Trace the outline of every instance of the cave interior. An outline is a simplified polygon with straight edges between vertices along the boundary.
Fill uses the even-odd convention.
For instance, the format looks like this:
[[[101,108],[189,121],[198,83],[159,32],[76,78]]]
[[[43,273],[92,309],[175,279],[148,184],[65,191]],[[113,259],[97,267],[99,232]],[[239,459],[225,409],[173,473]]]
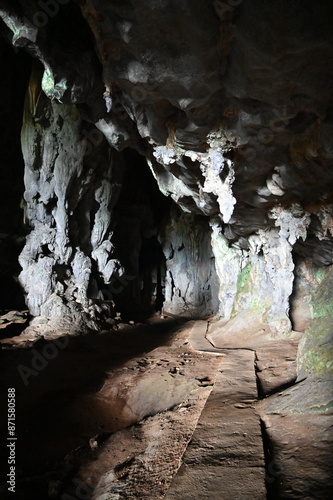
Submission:
[[[329,499],[333,490],[333,32],[331,25],[333,5],[329,0],[135,0],[0,0],[0,353],[1,433],[2,431],[0,497],[23,500],[216,499]],[[16,402],[15,423],[8,421],[9,390]],[[18,444],[8,449],[9,427],[14,424]]]

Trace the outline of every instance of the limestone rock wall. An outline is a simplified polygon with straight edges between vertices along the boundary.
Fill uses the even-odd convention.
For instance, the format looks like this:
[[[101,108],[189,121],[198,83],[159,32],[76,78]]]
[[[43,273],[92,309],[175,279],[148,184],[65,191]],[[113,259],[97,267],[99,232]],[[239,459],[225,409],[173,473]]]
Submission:
[[[311,314],[313,319],[306,330],[305,334],[301,341],[298,356],[298,375],[300,380],[306,377],[318,378],[327,381],[332,378],[333,366],[333,328],[332,323],[333,309],[332,289],[333,285],[332,280],[332,267],[326,270],[316,273],[317,286],[311,298]]]
[[[32,315],[38,317],[34,322],[34,326],[44,329],[46,322],[65,328],[86,327],[97,328],[96,316],[104,311],[94,301],[102,284],[109,283],[114,272],[121,267],[119,262],[112,258],[112,245],[110,241],[111,210],[117,199],[117,188],[114,182],[115,165],[119,160],[110,154],[106,141],[101,137],[99,143],[93,144],[89,138],[89,123],[85,129],[75,105],[64,105],[50,101],[40,89],[40,74],[37,69],[32,75],[27,96],[22,131],[22,142],[25,165],[25,219],[31,229],[19,259],[22,271],[19,277],[26,294],[26,301]],[[110,313],[104,303],[105,313]]]
[[[107,156],[130,147],[145,157],[162,193],[173,200],[184,212],[184,216],[173,215],[168,224],[155,228],[154,237],[159,236],[167,263],[165,283],[166,306],[176,312],[183,308],[204,314],[214,312],[227,319],[242,311],[254,310],[275,334],[288,334],[291,328],[290,303],[295,297],[295,262],[306,259],[318,266],[330,266],[333,261],[333,181],[332,126],[333,37],[331,28],[332,2],[237,0],[129,0],[125,2],[103,2],[99,0],[11,2],[0,0],[1,35],[18,50],[24,50],[43,65],[41,100],[34,103],[39,121],[30,126],[24,125],[23,146],[25,152],[27,216],[33,229],[21,257],[22,280],[32,314],[53,311],[48,298],[55,293],[60,301],[84,309],[89,308],[89,289],[98,287],[98,279],[106,283],[121,264],[112,255],[110,207],[116,206],[117,196],[111,188],[113,175]],[[132,267],[136,278],[126,289],[127,301],[140,299],[142,290],[140,260],[143,238],[136,220],[128,245],[132,250],[125,250],[128,268]],[[94,152],[91,158],[83,152],[81,119],[104,141],[92,141]],[[38,287],[31,273],[32,268],[46,276]],[[60,267],[66,278],[56,276],[54,264]],[[38,107],[41,102],[45,110],[40,119]],[[200,217],[206,221],[187,225],[184,221],[199,221]],[[184,269],[199,264],[201,271]],[[41,218],[42,230],[37,227]]]
[[[210,241],[210,230],[206,218],[185,213],[175,207],[160,237],[162,247],[166,260],[165,293],[164,309],[173,313],[197,316],[210,316],[217,313],[219,305],[218,298],[218,279],[215,267],[215,260]]]

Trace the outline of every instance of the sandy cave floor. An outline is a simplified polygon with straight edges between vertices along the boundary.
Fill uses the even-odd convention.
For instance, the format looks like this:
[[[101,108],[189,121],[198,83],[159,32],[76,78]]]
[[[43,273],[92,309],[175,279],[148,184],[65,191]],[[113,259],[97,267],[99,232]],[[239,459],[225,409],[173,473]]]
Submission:
[[[131,479],[126,482],[127,498],[162,498],[176,470],[212,386],[219,361],[217,357],[195,352],[186,340],[190,329],[187,320],[182,318],[154,319],[144,326],[124,326],[116,331],[71,337],[65,349],[59,349],[56,358],[48,360],[47,365],[37,372],[38,361],[33,365],[34,353],[52,353],[52,347],[45,350],[45,346],[54,343],[54,339],[27,339],[23,335],[2,340],[1,401],[5,403],[7,387],[16,387],[17,479],[17,499],[59,498],[68,490],[76,498],[76,487],[72,483],[73,477],[83,488],[81,495],[87,496],[90,488],[95,487],[102,475],[116,467],[116,478],[123,479],[131,470]],[[7,449],[1,448],[1,457],[5,464]],[[18,371],[18,365],[25,376],[24,382]],[[2,484],[1,494],[5,495],[6,485]],[[1,422],[1,430],[6,429],[6,422]],[[33,370],[36,374],[31,374],[22,367]]]
[[[229,337],[225,349],[215,350],[205,339],[208,322],[170,316],[152,318],[144,324],[120,325],[118,330],[66,337],[28,338],[25,333],[19,334],[24,322],[20,315],[11,315],[5,322],[10,328],[2,328],[0,340],[2,344],[0,386],[1,408],[1,428],[5,440],[7,426],[5,409],[8,387],[16,387],[16,498],[20,500],[45,500],[50,498],[65,500],[134,500],[183,499],[178,469],[191,451],[190,443],[198,423],[208,408],[217,375],[228,371],[227,358],[233,362],[235,378],[242,373],[232,353]],[[265,415],[259,404],[254,403],[264,427],[262,446],[266,462],[266,493],[254,493],[236,496],[241,499],[315,498],[330,498],[332,487],[332,415]],[[297,335],[287,341],[278,343],[259,339],[255,350],[256,370],[252,369],[261,396],[272,394],[279,396],[278,390],[295,382],[297,344],[301,336]],[[186,498],[233,499],[232,493],[218,484],[218,491],[210,491],[210,482],[203,494],[196,487],[196,481],[202,480],[194,475],[194,486]],[[237,442],[229,471],[238,474],[237,465],[246,447]],[[238,339],[235,352],[246,359],[251,348]],[[8,450],[2,443],[0,454],[2,471],[7,471]],[[6,480],[2,474],[0,498],[14,498],[7,490]],[[207,468],[204,462],[198,474],[203,476]],[[223,409],[225,395],[221,394],[219,406]],[[221,440],[227,446],[229,432]],[[235,477],[234,484],[240,479]]]

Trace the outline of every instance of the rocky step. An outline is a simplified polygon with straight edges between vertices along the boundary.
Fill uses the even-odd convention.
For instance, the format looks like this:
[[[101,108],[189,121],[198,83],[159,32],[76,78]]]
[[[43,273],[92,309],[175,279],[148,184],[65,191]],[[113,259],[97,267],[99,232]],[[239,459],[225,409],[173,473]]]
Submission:
[[[192,500],[196,499],[205,500],[262,500],[266,499],[265,476],[265,465],[260,420],[255,408],[255,404],[257,400],[257,391],[255,371],[255,354],[252,350],[240,349],[219,351],[224,354],[214,387],[207,401],[191,440],[182,460],[181,465],[166,495],[164,500]]]
[[[188,340],[192,348],[198,352],[202,352],[220,355],[221,353],[221,349],[214,347],[209,341],[206,336],[208,330],[209,324],[206,320],[196,320],[192,322],[191,329],[189,335]]]

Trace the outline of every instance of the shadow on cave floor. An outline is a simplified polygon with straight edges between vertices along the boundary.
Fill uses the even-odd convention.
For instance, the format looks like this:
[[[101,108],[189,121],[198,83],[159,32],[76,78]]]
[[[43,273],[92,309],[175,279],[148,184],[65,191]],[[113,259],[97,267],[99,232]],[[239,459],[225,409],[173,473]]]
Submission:
[[[18,485],[22,477],[25,493],[20,498],[45,498],[34,493],[27,493],[34,483],[39,484],[38,478],[59,468],[59,464],[67,460],[75,463],[75,452],[80,455],[80,466],[86,454],[84,450],[92,436],[105,432],[109,434],[123,427],[123,422],[117,422],[116,414],[119,409],[115,408],[113,422],[106,430],[100,423],[104,416],[98,414],[99,409],[95,406],[90,408],[85,405],[83,411],[75,402],[99,391],[107,378],[112,376],[131,359],[138,358],[161,346],[170,346],[176,341],[184,342],[184,332],[189,318],[170,317],[166,319],[154,318],[150,324],[129,327],[125,329],[70,337],[64,349],[59,342],[58,348],[55,340],[47,341],[42,338],[28,348],[1,349],[0,391],[1,399],[1,432],[6,432],[7,425],[5,412],[8,388],[16,388],[16,432],[17,442],[16,455]],[[8,450],[5,445],[1,445],[0,456],[4,471],[8,468],[7,462]]]
[[[5,482],[0,484],[0,498],[20,500],[70,500],[89,499],[90,495],[79,496],[73,493],[77,479],[88,485],[93,474],[93,484],[111,470],[110,460],[125,469],[118,474],[126,480],[127,471],[133,467],[135,485],[138,462],[145,446],[149,453],[156,447],[154,461],[160,460],[159,474],[165,477],[174,473],[173,465],[178,464],[183,452],[169,459],[183,438],[186,447],[186,434],[190,439],[201,411],[197,406],[197,417],[187,422],[187,408],[192,406],[188,395],[193,391],[193,399],[210,388],[218,369],[219,357],[200,353],[193,348],[193,336],[196,330],[206,331],[205,321],[168,315],[167,320],[155,316],[148,324],[116,330],[47,340],[41,338],[34,343],[25,340],[25,347],[2,348],[0,366],[1,430],[3,437],[0,450],[1,468],[4,478],[8,470],[7,425],[7,393],[9,388],[16,388],[16,496],[8,492]],[[331,498],[326,492],[331,490],[329,480],[331,468],[331,442],[322,438],[332,428],[330,415],[266,414],[260,405],[261,416],[265,424],[263,435],[268,477],[268,498],[299,498],[298,486],[304,483],[303,490],[320,490],[321,494],[307,498]],[[270,344],[256,350],[254,370],[260,368],[258,362],[269,369],[262,369],[262,386],[269,394],[272,382],[276,384],[288,369],[280,349],[277,361],[275,347]],[[151,494],[153,481],[162,479],[149,473],[143,460],[141,480],[147,496],[127,496],[123,498],[163,498]],[[307,471],[319,461],[319,480],[314,482],[307,477]],[[167,433],[162,428],[169,425],[171,438],[162,454],[160,446]],[[60,483],[62,489],[56,494],[49,491],[52,483]],[[223,353],[240,354],[242,349],[229,347]],[[317,441],[322,447],[318,456],[301,450],[317,450]],[[97,459],[94,450],[95,442],[102,452]],[[288,360],[292,364],[295,357],[288,351]],[[160,419],[151,422],[152,414]],[[154,410],[143,414],[147,407]],[[178,390],[177,400],[172,399]],[[244,353],[250,352],[245,346]]]

